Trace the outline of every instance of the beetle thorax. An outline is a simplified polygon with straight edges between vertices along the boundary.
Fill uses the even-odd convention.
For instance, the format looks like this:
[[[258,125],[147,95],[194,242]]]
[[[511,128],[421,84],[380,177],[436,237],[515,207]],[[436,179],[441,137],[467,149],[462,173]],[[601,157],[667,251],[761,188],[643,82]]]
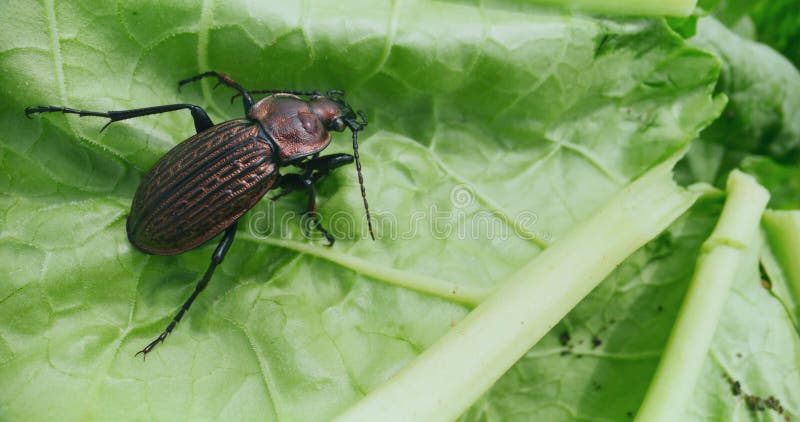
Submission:
[[[287,94],[277,94],[265,98],[254,104],[247,117],[259,123],[262,127],[273,139],[279,151],[279,159],[283,162],[292,160],[317,153],[324,149],[330,143],[330,136],[319,116],[310,108],[309,103],[296,96]]]

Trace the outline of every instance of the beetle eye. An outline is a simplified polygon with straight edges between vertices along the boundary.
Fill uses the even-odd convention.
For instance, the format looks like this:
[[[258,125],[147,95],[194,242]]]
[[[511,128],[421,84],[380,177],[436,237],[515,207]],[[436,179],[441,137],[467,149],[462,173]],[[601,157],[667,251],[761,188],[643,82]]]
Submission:
[[[343,120],[341,117],[337,117],[332,120],[330,124],[330,128],[335,131],[341,132],[345,129],[345,125]]]

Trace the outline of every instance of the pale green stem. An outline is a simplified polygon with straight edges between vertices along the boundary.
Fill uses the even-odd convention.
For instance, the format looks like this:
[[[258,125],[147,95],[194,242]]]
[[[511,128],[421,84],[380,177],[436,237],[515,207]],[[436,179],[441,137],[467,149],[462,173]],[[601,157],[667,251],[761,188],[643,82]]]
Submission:
[[[574,7],[585,11],[606,13],[611,14],[632,15],[653,16],[664,16],[685,17],[691,14],[695,7],[697,2],[696,0],[666,0],[662,1],[646,0],[528,0],[534,3],[539,3],[560,6]]]
[[[770,194],[750,176],[735,170],[730,174],[727,184],[727,198],[720,218],[712,234],[705,242],[696,266],[695,272],[653,380],[635,420],[650,422],[683,420],[685,406],[694,389],[734,278],[744,260],[746,246],[755,239],[760,221]]]
[[[614,196],[605,206],[542,252],[530,263],[502,283],[500,287],[449,332],[406,367],[339,417],[343,421],[443,421],[457,418],[621,262],[628,256],[662,231],[694,202],[699,194],[680,188],[672,180],[670,171],[679,155],[653,169]]]
[[[767,210],[763,217],[763,225],[766,231],[769,242],[774,255],[783,270],[787,283],[791,287],[795,303],[800,303],[800,210],[782,211]]]

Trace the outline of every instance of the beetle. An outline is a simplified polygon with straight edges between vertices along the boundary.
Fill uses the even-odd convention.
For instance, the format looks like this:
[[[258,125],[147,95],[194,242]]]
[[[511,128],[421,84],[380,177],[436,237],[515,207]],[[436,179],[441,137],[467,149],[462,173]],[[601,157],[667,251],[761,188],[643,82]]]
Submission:
[[[272,89],[246,90],[224,73],[210,71],[179,81],[178,87],[209,77],[216,78],[219,83],[238,91],[231,101],[241,95],[246,118],[230,120],[215,125],[201,107],[191,104],[173,104],[128,110],[99,112],[52,106],[29,107],[24,110],[27,117],[39,113],[55,112],[109,118],[102,131],[113,122],[144,116],[182,110],[190,110],[197,133],[178,144],[157,161],[144,175],[136,191],[126,223],[128,240],[141,252],[158,255],[175,255],[197,248],[221,233],[222,237],[212,255],[209,266],[192,293],[162,333],[136,354],[144,357],[170,334],[206,286],[233,243],[239,219],[270,190],[281,189],[273,200],[297,190],[305,190],[308,200],[306,215],[331,246],[335,240],[321,224],[317,212],[315,184],[333,169],[355,162],[364,207],[370,235],[374,241],[374,236],[358,150],[358,135],[368,124],[364,111],[354,112],[345,100],[343,91],[331,90],[327,92]],[[352,132],[353,154],[334,154],[319,156],[332,140],[329,131],[342,132],[347,129]],[[281,174],[279,170],[288,166],[297,167],[301,172]],[[251,94],[269,94],[255,103]]]

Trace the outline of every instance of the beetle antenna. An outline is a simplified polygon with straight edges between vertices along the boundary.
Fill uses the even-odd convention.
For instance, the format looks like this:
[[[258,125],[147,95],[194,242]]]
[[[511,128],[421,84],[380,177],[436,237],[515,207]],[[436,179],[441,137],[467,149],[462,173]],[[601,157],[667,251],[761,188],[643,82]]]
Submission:
[[[347,121],[348,125],[352,132],[354,155],[360,188],[368,224],[368,228],[371,237],[374,241],[375,239],[366,193],[358,150],[357,134],[366,124],[366,119],[363,119],[363,113],[360,113],[364,122]]]

